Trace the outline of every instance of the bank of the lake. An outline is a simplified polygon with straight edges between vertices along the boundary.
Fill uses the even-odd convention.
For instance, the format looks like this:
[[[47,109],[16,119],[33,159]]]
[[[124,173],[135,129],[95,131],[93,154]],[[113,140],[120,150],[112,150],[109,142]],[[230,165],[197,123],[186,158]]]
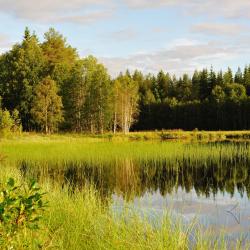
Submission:
[[[177,129],[179,130],[166,130],[144,131],[136,131],[126,134],[119,132],[114,134],[114,133],[93,134],[89,133],[66,133],[68,132],[57,134],[47,134],[49,135],[39,133],[27,132],[13,134],[8,134],[7,136],[3,137],[0,136],[0,142],[7,138],[8,139],[13,139],[33,141],[46,140],[69,140],[76,139],[83,140],[81,139],[90,140],[99,139],[98,141],[102,140],[100,139],[111,141],[123,141],[144,140],[142,141],[151,140],[158,140],[165,141],[169,140],[190,141],[213,141],[236,140],[250,140],[250,130],[230,131],[200,131],[196,129],[192,131],[186,131]]]
[[[172,209],[168,206],[159,207],[159,202],[168,201],[170,197],[178,198],[176,194],[183,194],[186,200],[190,194],[195,195],[195,202],[200,204],[207,200],[209,205],[214,200],[221,201],[223,216],[227,216],[227,211],[231,207],[232,202],[249,203],[250,191],[250,143],[242,140],[250,132],[205,132],[210,133],[234,136],[233,141],[218,142],[214,140],[190,140],[192,133],[203,133],[196,131],[189,132],[177,131],[170,132],[186,136],[186,140],[160,140],[162,134],[170,131],[158,132],[133,133],[125,136],[120,134],[114,136],[58,135],[45,136],[36,134],[25,134],[15,137],[0,140],[1,166],[0,179],[3,184],[10,176],[22,183],[31,178],[35,178],[46,193],[45,199],[49,202],[39,231],[27,233],[24,238],[19,239],[20,249],[36,249],[34,238],[39,240],[43,249],[187,249],[191,247],[195,249],[223,249],[234,248],[243,249],[248,247],[248,240],[247,235],[239,233],[230,240],[231,231],[215,229],[213,223],[207,227],[200,223],[198,214],[189,220],[183,220],[183,215],[190,215],[190,210],[185,214],[181,212],[184,208],[180,200],[174,203]],[[145,203],[149,198],[153,209],[145,210]],[[240,229],[242,222],[232,221]],[[214,208],[206,205],[205,213]],[[197,211],[192,203],[191,212]],[[134,203],[140,199],[140,204]],[[231,220],[229,224],[231,230]]]

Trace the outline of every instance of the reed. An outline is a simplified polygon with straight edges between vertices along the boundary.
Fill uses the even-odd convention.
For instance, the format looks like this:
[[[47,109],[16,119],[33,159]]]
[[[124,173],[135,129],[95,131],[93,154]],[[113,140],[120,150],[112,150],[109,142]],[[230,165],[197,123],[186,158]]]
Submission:
[[[228,245],[223,236],[215,236],[201,230],[195,222],[190,225],[183,225],[181,221],[171,218],[170,210],[155,223],[151,223],[146,214],[138,213],[136,209],[128,209],[127,204],[118,211],[113,209],[113,199],[104,200],[91,184],[86,184],[80,189],[75,189],[73,193],[69,186],[62,186],[53,182],[48,178],[44,178],[40,185],[46,193],[46,200],[50,203],[41,225],[41,230],[38,235],[28,234],[19,239],[19,249],[35,249],[31,242],[37,237],[42,242],[41,249],[148,249],[227,249]],[[66,168],[68,163],[74,162],[74,166],[81,168],[83,163],[93,164],[96,168],[101,168],[107,163],[111,168],[129,160],[140,162],[156,162],[160,161],[177,167],[183,160],[194,166],[206,167],[206,164],[217,163],[225,161],[237,164],[238,160],[249,164],[250,158],[250,146],[248,142],[242,143],[205,143],[197,142],[193,143],[176,141],[167,142],[153,141],[142,141],[110,140],[106,138],[79,137],[66,135],[46,136],[31,135],[15,139],[5,139],[0,142],[1,162],[0,182],[4,182],[9,177],[13,177],[21,183],[25,180],[20,171],[20,164],[24,162],[32,168],[48,170],[52,167],[60,170]],[[246,242],[242,243],[240,239],[232,247],[240,249],[247,248]]]

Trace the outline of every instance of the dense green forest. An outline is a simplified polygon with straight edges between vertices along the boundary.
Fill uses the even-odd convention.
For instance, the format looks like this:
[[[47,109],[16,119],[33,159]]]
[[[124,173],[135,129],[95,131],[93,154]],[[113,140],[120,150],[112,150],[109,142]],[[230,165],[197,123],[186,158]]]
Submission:
[[[139,71],[121,73],[113,80],[104,65],[100,63],[92,55],[81,59],[76,49],[71,47],[63,36],[52,28],[44,34],[44,39],[41,43],[35,34],[30,32],[26,27],[22,42],[16,44],[8,51],[2,54],[0,58],[0,94],[1,98],[0,125],[1,130],[16,131],[22,128],[26,131],[43,131],[47,133],[55,132],[59,130],[66,131],[100,133],[107,131],[122,131],[126,133],[130,130],[180,129],[192,130],[196,128],[210,130],[241,130],[250,128],[250,65],[240,69],[234,74],[230,68],[225,72],[215,72],[212,68],[194,72],[192,76],[185,74],[178,78],[162,71],[156,75],[150,74],[144,75]]]

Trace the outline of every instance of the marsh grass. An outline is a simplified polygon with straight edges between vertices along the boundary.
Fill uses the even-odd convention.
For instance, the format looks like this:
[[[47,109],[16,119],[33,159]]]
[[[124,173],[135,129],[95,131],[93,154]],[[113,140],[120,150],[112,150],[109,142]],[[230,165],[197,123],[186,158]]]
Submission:
[[[60,186],[48,181],[41,185],[43,190],[47,193],[46,198],[49,205],[45,212],[41,226],[41,230],[36,233],[29,231],[22,235],[18,239],[18,249],[38,249],[34,241],[39,241],[41,245],[41,249],[63,249],[67,250],[94,249],[169,249],[173,250],[192,249],[202,250],[219,249],[227,249],[227,244],[224,239],[224,235],[213,237],[210,233],[200,229],[196,221],[186,226],[179,220],[173,220],[168,210],[156,223],[150,223],[147,214],[143,214],[125,206],[118,212],[109,208],[113,205],[111,200],[104,204],[95,189],[91,186],[87,186],[83,189],[75,192],[71,194],[66,186],[63,190]],[[15,177],[21,183],[24,181],[16,168],[10,167],[8,170],[4,169],[1,174],[0,181],[5,181],[10,175]],[[235,242],[233,246],[237,249],[243,249],[247,245],[242,246],[241,242]]]
[[[38,238],[43,243],[41,249],[63,249],[67,250],[94,249],[188,249],[227,249],[228,247],[223,236],[212,236],[200,229],[195,222],[187,226],[183,225],[181,221],[172,219],[168,212],[160,220],[158,224],[150,223],[146,214],[142,215],[134,210],[124,208],[118,213],[111,209],[113,201],[108,199],[104,202],[93,186],[87,184],[82,188],[72,193],[67,185],[62,189],[61,185],[52,182],[48,179],[44,179],[40,184],[43,190],[47,193],[46,198],[50,205],[46,211],[39,235],[27,234],[19,239],[19,249],[35,249],[31,242]],[[20,171],[19,164],[24,161],[29,163],[33,168],[49,169],[52,164],[60,169],[66,167],[68,162],[73,162],[80,167],[82,162],[92,163],[100,167],[107,163],[123,161],[130,159],[141,161],[163,161],[178,166],[183,160],[206,167],[209,162],[221,162],[225,160],[237,163],[239,159],[249,164],[250,148],[248,143],[235,144],[201,143],[164,142],[146,141],[127,142],[122,140],[108,141],[104,138],[96,138],[60,136],[45,137],[36,135],[17,139],[1,140],[0,145],[0,152],[5,158],[1,166],[0,182],[5,181],[10,177],[17,179],[20,183],[25,180]],[[248,247],[239,241],[233,244],[239,249]]]
[[[0,148],[1,156],[6,158],[5,161],[9,164],[15,164],[23,160],[31,162],[47,163],[51,162],[58,163],[69,161],[79,162],[83,161],[96,163],[111,162],[127,159],[140,160],[163,160],[171,162],[177,162],[183,159],[195,162],[199,161],[205,163],[209,161],[219,161],[226,160],[237,161],[238,159],[249,160],[250,150],[249,142],[233,143],[206,143],[198,142],[194,143],[174,141],[168,142],[146,141],[136,141],[132,142],[120,141],[106,141],[102,139],[80,137],[80,138],[60,136],[54,138],[34,136],[29,139],[7,140],[0,141]]]

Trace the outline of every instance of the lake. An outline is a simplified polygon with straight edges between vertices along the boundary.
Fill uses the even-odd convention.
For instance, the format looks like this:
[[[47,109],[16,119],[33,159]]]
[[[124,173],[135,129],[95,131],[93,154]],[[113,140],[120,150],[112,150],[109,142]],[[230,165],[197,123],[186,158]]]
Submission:
[[[104,142],[91,144],[86,147],[77,146],[77,156],[74,161],[74,142],[69,149],[68,156],[63,154],[53,161],[49,154],[58,149],[44,146],[45,155],[41,157],[34,152],[33,158],[28,158],[24,147],[22,154],[16,157],[16,163],[24,177],[32,177],[41,181],[48,179],[64,188],[65,185],[70,185],[71,192],[79,191],[87,185],[93,185],[104,201],[112,199],[114,201],[111,209],[118,210],[128,207],[148,215],[155,219],[163,215],[165,210],[170,210],[173,217],[180,218],[188,225],[194,221],[202,227],[209,229],[216,235],[223,232],[230,241],[238,239],[240,234],[245,239],[249,239],[250,225],[250,142],[220,142],[198,143],[156,142],[135,142],[117,143]]]

